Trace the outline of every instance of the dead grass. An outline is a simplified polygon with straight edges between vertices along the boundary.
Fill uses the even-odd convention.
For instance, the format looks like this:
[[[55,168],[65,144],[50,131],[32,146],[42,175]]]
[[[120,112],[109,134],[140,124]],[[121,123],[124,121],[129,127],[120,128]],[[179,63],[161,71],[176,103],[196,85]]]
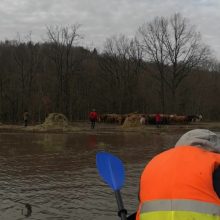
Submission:
[[[127,116],[122,126],[124,128],[136,127],[140,127],[141,126],[140,121],[141,115],[139,114],[129,114],[131,115]]]

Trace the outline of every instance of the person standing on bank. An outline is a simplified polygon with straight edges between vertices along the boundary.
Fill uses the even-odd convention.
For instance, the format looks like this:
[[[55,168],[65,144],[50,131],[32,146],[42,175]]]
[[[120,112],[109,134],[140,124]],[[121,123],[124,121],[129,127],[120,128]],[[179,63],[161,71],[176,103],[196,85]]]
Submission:
[[[28,123],[29,115],[28,111],[25,111],[23,115],[24,122],[24,126],[27,127]]]
[[[161,117],[159,113],[158,112],[155,116],[155,120],[157,128],[160,128],[161,121]]]
[[[152,159],[145,168],[141,176],[140,183],[139,199],[140,201],[138,210],[136,216],[136,220],[184,220],[188,219],[199,220],[220,220],[220,142],[218,136],[214,133],[205,129],[194,129],[184,134],[176,144],[174,148],[165,151],[159,154]]]
[[[95,124],[97,120],[98,115],[97,114],[96,110],[94,109],[89,113],[89,117],[91,124],[91,129],[94,129],[95,128]]]

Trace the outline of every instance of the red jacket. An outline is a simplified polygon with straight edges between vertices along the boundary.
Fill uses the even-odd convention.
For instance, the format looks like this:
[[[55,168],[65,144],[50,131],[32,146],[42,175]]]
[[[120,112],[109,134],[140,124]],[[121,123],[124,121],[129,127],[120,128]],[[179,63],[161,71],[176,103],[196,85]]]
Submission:
[[[92,120],[97,120],[97,112],[93,111],[89,113],[89,119]]]
[[[156,114],[155,118],[156,122],[160,122],[161,121],[161,117],[160,114]]]

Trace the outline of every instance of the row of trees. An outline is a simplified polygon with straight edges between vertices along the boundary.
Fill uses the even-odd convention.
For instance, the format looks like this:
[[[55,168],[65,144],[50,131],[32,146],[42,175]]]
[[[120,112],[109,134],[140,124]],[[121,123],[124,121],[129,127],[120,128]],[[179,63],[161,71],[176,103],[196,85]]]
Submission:
[[[71,120],[86,119],[89,111],[95,107],[99,112],[118,113],[138,112],[149,113],[157,112],[179,114],[194,114],[201,113],[207,118],[216,120],[220,118],[218,114],[220,107],[218,100],[220,93],[220,64],[212,59],[209,47],[202,43],[200,34],[196,30],[188,21],[179,14],[175,14],[169,18],[157,17],[152,21],[144,24],[139,28],[136,36],[132,40],[123,35],[112,37],[106,40],[103,51],[99,53],[95,49],[91,50],[78,46],[77,43],[80,37],[78,25],[64,27],[56,26],[47,28],[47,40],[42,43],[35,43],[31,41],[31,35],[26,41],[18,40],[1,42],[0,47],[0,121],[7,122],[17,122],[22,120],[23,111],[29,111],[33,122],[43,121],[49,112],[62,112]]]

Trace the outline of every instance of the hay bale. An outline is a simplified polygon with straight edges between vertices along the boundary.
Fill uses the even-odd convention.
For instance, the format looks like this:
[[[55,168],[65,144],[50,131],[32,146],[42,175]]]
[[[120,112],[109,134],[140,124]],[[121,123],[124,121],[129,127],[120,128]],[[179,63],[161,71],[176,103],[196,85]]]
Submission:
[[[44,123],[42,125],[43,127],[48,128],[56,128],[56,127],[60,128],[67,127],[69,124],[68,120],[66,116],[60,113],[50,113],[47,118],[46,118]]]
[[[142,116],[142,114],[131,114],[127,116],[123,124],[123,127],[135,127],[140,126],[140,119]]]

